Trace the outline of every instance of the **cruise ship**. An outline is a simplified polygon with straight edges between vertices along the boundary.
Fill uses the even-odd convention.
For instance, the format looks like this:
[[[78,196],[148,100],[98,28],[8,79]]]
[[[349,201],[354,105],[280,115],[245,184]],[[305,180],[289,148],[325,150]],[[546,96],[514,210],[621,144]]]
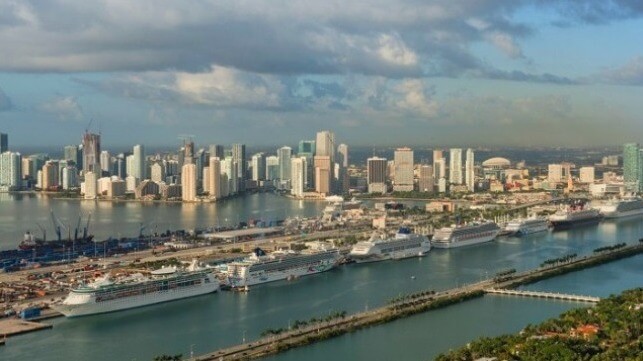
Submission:
[[[549,221],[545,218],[533,217],[535,218],[529,218],[523,219],[521,218],[512,220],[507,223],[505,230],[509,235],[520,236],[528,235],[535,233],[548,231],[549,227]]]
[[[596,207],[599,211],[604,217],[609,219],[643,215],[643,199],[638,197],[633,198],[629,198],[618,200],[613,200],[603,205]]]
[[[584,205],[572,205],[564,209],[561,209],[549,217],[549,220],[554,230],[561,230],[581,226],[594,225],[598,224],[602,218],[602,216],[597,209],[584,208]]]
[[[229,285],[234,288],[242,288],[258,284],[309,275],[327,271],[335,267],[339,264],[341,257],[339,249],[335,248],[327,249],[308,249],[300,252],[288,251],[276,251],[268,255],[261,248],[256,248],[251,254],[242,261],[229,263],[227,267],[227,280]]]
[[[424,235],[414,234],[406,227],[401,227],[393,238],[383,239],[374,234],[369,241],[358,242],[350,251],[349,256],[358,263],[380,261],[390,259],[402,259],[412,257],[422,257],[430,251],[431,244],[428,238]]]
[[[216,292],[219,288],[219,283],[210,269],[200,267],[195,259],[185,270],[174,267],[166,267],[150,272],[150,276],[139,273],[113,281],[109,274],[97,279],[91,283],[72,289],[66,298],[60,303],[50,305],[53,309],[68,317],[76,317],[117,311]]]
[[[500,231],[500,227],[494,222],[484,222],[482,223],[472,223],[467,225],[447,227],[436,230],[431,241],[432,246],[436,248],[452,248],[477,244],[487,242],[494,240]]]

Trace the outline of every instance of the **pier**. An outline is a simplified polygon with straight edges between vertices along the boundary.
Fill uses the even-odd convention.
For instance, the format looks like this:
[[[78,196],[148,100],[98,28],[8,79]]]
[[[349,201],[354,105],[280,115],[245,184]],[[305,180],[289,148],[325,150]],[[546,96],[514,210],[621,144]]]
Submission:
[[[508,289],[567,273],[643,253],[643,242],[628,246],[603,253],[584,256],[562,263],[558,263],[510,275],[501,281],[490,279],[456,288],[438,292],[430,290],[422,291],[391,302],[387,305],[371,310],[329,321],[320,322],[294,330],[290,329],[277,335],[263,337],[252,342],[236,345],[194,358],[200,361],[249,360],[263,357],[338,336],[364,328],[390,322],[397,319],[458,303],[474,298],[480,297],[491,290],[499,291],[492,293],[514,294],[525,296],[538,297],[566,299],[582,302],[598,302],[596,298],[584,296],[568,295],[561,295],[553,293],[522,291],[512,291]]]
[[[488,294],[493,294],[506,295],[528,297],[550,299],[562,300],[580,302],[592,303],[596,303],[602,300],[598,297],[558,293],[545,292],[533,291],[521,290],[501,289],[491,288],[483,291]]]

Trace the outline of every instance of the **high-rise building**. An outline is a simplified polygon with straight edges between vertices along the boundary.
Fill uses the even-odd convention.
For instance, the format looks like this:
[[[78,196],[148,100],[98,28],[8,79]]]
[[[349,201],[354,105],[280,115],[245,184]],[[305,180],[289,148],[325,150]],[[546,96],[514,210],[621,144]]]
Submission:
[[[315,153],[316,156],[326,156],[330,157],[331,164],[335,162],[335,137],[333,132],[329,131],[321,131],[316,134]]]
[[[419,192],[423,192],[432,193],[433,191],[435,180],[434,182],[433,175],[433,168],[429,165],[421,165],[419,168],[418,184],[418,188]]]
[[[214,200],[221,198],[221,163],[219,158],[211,156],[209,160],[209,165],[208,169],[210,174],[209,177],[209,183],[208,190],[211,198],[216,199]]]
[[[563,166],[560,164],[549,164],[548,167],[548,178],[547,178],[550,185],[557,183],[563,182],[565,180],[563,176]]]
[[[300,140],[298,148],[298,157],[306,157],[306,163],[307,167],[305,188],[314,188],[314,179],[315,175],[314,168],[314,162],[315,148],[316,148],[314,140]]]
[[[47,190],[53,190],[58,188],[59,184],[59,180],[58,173],[59,175],[58,166],[58,162],[50,160],[43,165],[42,170],[42,181],[41,185],[42,189]]]
[[[458,148],[451,148],[449,151],[449,182],[452,184],[460,185],[463,183],[462,170],[462,149]]]
[[[9,148],[8,143],[8,134],[4,133],[0,133],[0,153],[2,153],[7,152]]]
[[[157,161],[152,164],[150,168],[151,176],[151,180],[157,183],[159,183],[165,181],[165,176],[166,178],[164,166],[162,162]]]
[[[266,173],[266,158],[264,153],[258,153],[253,155],[251,160],[252,176],[252,180],[259,182],[260,181],[265,179]]]
[[[132,166],[132,175],[140,181],[146,179],[146,167],[144,146],[139,144],[138,144],[133,147],[132,158],[133,165]]]
[[[471,149],[467,149],[465,157],[465,182],[467,189],[471,192],[475,192],[475,179],[474,156],[474,151]]]
[[[22,163],[20,153],[5,151],[0,156],[0,186],[8,190],[19,190],[22,185],[21,179],[22,173],[21,169]]]
[[[322,194],[329,194],[333,188],[332,182],[333,174],[332,162],[331,161],[330,156],[315,155],[314,159],[315,177],[315,191]]]
[[[67,190],[77,187],[77,170],[75,166],[71,165],[68,165],[63,168],[62,173],[62,189]]]
[[[238,187],[240,191],[244,191],[247,169],[246,147],[245,144],[241,144],[237,143],[238,144],[232,144],[232,156],[233,160],[237,162],[238,166],[237,174],[237,178],[239,183],[239,187]]]
[[[100,160],[100,134],[86,132],[83,136],[83,172],[92,172],[97,173],[101,171],[99,162]]]
[[[281,181],[290,180],[291,178],[291,166],[292,148],[286,146],[283,147],[278,149],[279,167],[279,178]]]
[[[192,163],[188,163],[183,165],[181,175],[182,196],[182,200],[190,202],[196,201],[197,191],[197,186],[196,165]]]
[[[98,194],[98,177],[96,173],[90,171],[90,172],[85,173],[84,182],[84,199],[96,199]]]
[[[393,190],[399,192],[409,192],[414,190],[414,176],[413,172],[414,168],[414,158],[413,149],[406,147],[396,149],[394,153],[394,160],[395,168],[394,183]]]
[[[586,183],[590,184],[594,183],[595,179],[595,168],[592,166],[588,166],[586,167],[581,167],[579,173],[579,179],[581,183]]]
[[[78,146],[74,145],[69,145],[64,147],[64,160],[71,161],[73,162],[77,169],[82,169],[82,153]]]
[[[279,163],[279,158],[276,156],[268,156],[266,159],[266,180],[272,181],[278,179],[279,177],[280,168]]]
[[[348,160],[348,146],[345,144],[339,144],[337,152],[339,156],[338,162],[342,167],[347,168],[349,163]]]
[[[301,140],[298,145],[298,155],[301,156],[305,156],[309,154],[310,154],[311,158],[315,153],[315,141],[313,140]]]
[[[437,181],[441,178],[446,178],[446,162],[445,158],[438,158],[434,160],[433,166],[434,178],[437,185]]]
[[[443,151],[441,150],[433,150],[433,163],[437,163],[435,162],[437,161],[444,158],[443,155]]]
[[[388,164],[387,159],[383,158],[376,157],[372,157],[367,159],[367,177],[368,193],[381,193],[383,194],[387,192],[386,179],[387,181],[387,166]]]
[[[303,197],[305,186],[305,175],[307,167],[306,166],[306,157],[296,157],[291,160],[291,170],[292,174],[291,179],[291,194],[296,197]]]
[[[220,159],[222,159],[225,157],[224,148],[222,145],[211,144],[209,147],[209,153],[210,157],[216,157]]]
[[[623,180],[627,191],[634,192],[640,189],[641,184],[640,170],[641,170],[639,146],[637,143],[628,143],[624,145],[623,152]]]
[[[100,168],[102,173],[110,174],[111,170],[111,156],[109,152],[105,150],[102,150],[100,154]]]

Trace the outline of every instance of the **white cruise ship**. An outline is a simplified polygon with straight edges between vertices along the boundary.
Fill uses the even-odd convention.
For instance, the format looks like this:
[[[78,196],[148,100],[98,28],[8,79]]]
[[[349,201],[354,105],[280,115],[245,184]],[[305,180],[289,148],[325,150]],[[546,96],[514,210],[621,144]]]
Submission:
[[[367,262],[380,261],[390,259],[402,259],[412,257],[419,257],[423,256],[430,251],[431,243],[425,235],[413,234],[408,228],[402,227],[393,238],[383,239],[374,236],[368,241],[359,242],[353,246],[349,254],[350,258],[354,260],[358,263]]]
[[[643,199],[638,197],[633,198],[629,198],[618,200],[612,200],[605,204],[597,207],[600,213],[606,218],[611,219],[616,218],[620,218],[643,215]]]
[[[486,222],[482,223],[475,223],[459,226],[446,227],[436,230],[431,241],[432,246],[436,248],[453,248],[487,242],[494,240],[500,231],[500,227],[494,222]]]
[[[510,234],[510,235],[521,236],[527,235],[535,233],[548,231],[549,227],[549,221],[545,218],[533,217],[535,218],[529,218],[523,219],[521,218],[512,220],[508,222],[504,230]]]
[[[584,204],[574,204],[560,210],[550,216],[549,220],[554,230],[563,230],[581,226],[596,225],[601,221],[602,217],[598,210],[589,208],[584,208]]]
[[[238,288],[269,282],[319,273],[327,271],[335,267],[339,264],[341,256],[338,248],[315,250],[306,250],[299,252],[290,251],[286,252],[280,251],[274,252],[268,255],[258,247],[250,255],[242,261],[229,263],[227,269],[227,281],[231,287]]]
[[[112,280],[109,274],[89,284],[72,289],[68,295],[62,303],[50,305],[53,309],[68,317],[73,317],[104,313],[144,306],[215,292],[219,289],[219,283],[210,269],[200,268],[195,260],[187,269],[183,270],[172,267],[168,267],[153,271],[147,276],[140,273],[116,280]]]

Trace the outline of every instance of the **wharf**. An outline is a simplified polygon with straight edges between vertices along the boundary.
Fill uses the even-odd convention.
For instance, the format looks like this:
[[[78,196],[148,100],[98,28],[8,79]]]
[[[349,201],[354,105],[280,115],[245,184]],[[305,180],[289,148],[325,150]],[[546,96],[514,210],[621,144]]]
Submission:
[[[7,337],[38,331],[46,329],[51,329],[53,326],[49,324],[44,324],[42,323],[24,320],[17,318],[10,318],[6,319],[0,320],[0,335]]]
[[[358,313],[350,316],[322,322],[271,336],[263,337],[254,342],[231,346],[196,358],[195,360],[202,361],[247,360],[259,358],[285,351],[289,349],[303,346],[367,327],[389,322],[433,309],[441,308],[470,299],[483,296],[486,290],[497,288],[513,288],[548,278],[643,253],[643,242],[632,245],[607,252],[585,256],[565,263],[560,263],[545,267],[541,267],[512,275],[501,281],[490,279],[437,293],[430,290],[423,291],[400,298],[374,310]]]

